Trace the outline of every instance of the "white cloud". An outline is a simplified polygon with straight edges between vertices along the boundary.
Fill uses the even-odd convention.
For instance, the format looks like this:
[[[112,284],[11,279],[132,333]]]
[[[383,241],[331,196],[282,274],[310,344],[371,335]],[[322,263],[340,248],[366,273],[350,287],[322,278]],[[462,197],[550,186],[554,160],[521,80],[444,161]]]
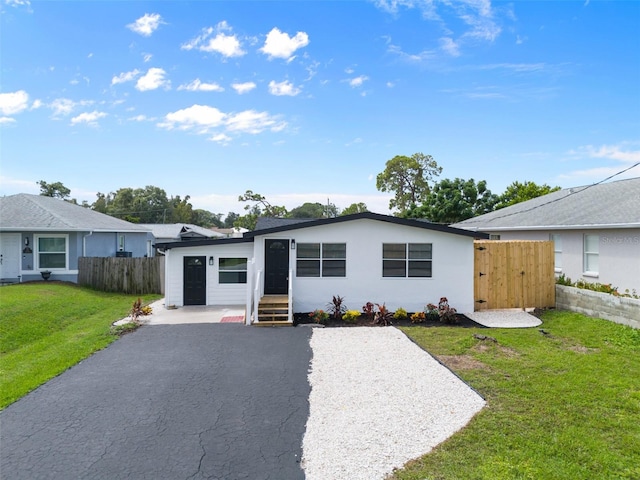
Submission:
[[[90,126],[97,126],[97,120],[98,120],[107,116],[105,112],[94,111],[92,112],[86,112],[72,118],[70,124],[75,125],[84,123]]]
[[[188,84],[179,85],[178,90],[197,91],[204,91],[208,92],[212,91],[219,92],[223,92],[224,88],[219,85],[215,83],[202,83],[200,79],[196,79]]]
[[[278,58],[289,59],[295,51],[309,44],[309,40],[308,35],[304,32],[297,32],[295,36],[291,37],[286,33],[282,32],[277,28],[273,28],[267,35],[264,46],[260,50],[270,58]]]
[[[42,100],[36,99],[32,104],[30,109],[33,110],[37,109],[43,106]]]
[[[441,49],[449,55],[455,57],[460,56],[459,44],[452,39],[448,37],[444,37],[440,39],[440,43]]]
[[[30,13],[31,11],[31,4],[30,0],[5,0],[5,4],[15,8],[22,7],[26,7]]]
[[[437,58],[436,52],[428,49],[416,54],[412,54],[404,52],[399,46],[393,44],[389,44],[387,51],[392,54],[396,55],[403,61],[409,63],[419,63],[417,64],[425,63]]]
[[[349,85],[354,88],[361,87],[364,83],[366,81],[370,78],[364,75],[362,75],[348,80]]]
[[[276,96],[294,96],[298,95],[301,91],[301,89],[294,86],[292,83],[285,80],[285,81],[278,83],[271,81],[268,86],[269,88],[269,93]]]
[[[113,77],[111,83],[113,85],[128,82],[134,80],[141,72],[137,69],[127,72],[123,72],[118,75]]]
[[[157,126],[170,130],[174,129],[188,131],[194,131],[198,134],[213,134],[210,140],[228,142],[230,138],[222,137],[228,133],[240,134],[242,133],[257,134],[267,130],[277,132],[286,128],[287,124],[283,121],[267,112],[258,112],[254,110],[248,110],[236,113],[225,113],[214,107],[196,104],[190,107],[167,114],[162,122]]]
[[[251,91],[256,88],[257,85],[253,82],[245,82],[243,83],[235,83],[231,85],[234,90],[240,95]]]
[[[142,114],[135,116],[128,119],[130,121],[142,122],[148,120],[148,119],[149,118]]]
[[[163,87],[167,89],[170,88],[170,81],[165,78],[166,73],[163,69],[159,68],[150,68],[145,75],[139,78],[136,84],[136,89],[140,91],[145,91],[154,90]]]
[[[196,104],[196,105],[170,113],[165,116],[165,121],[158,125],[164,128],[171,129],[176,128],[186,130],[196,127],[201,127],[210,128],[220,126],[226,118],[226,114],[214,107]],[[206,133],[205,129],[202,133]]]
[[[258,112],[254,110],[249,110],[230,115],[225,123],[228,130],[253,134],[257,134],[267,130],[276,131],[280,131],[286,127],[286,123],[278,121],[276,117],[270,115],[266,112]]]
[[[1,117],[0,118],[0,125],[7,125],[13,123],[17,122],[16,121],[15,119],[10,117],[3,116]]]
[[[201,34],[180,47],[184,50],[190,50],[194,49],[205,52],[216,52],[227,58],[238,57],[247,54],[242,48],[242,46],[236,35],[228,35],[223,32],[231,32],[231,28],[226,21],[222,21],[214,27],[210,27],[203,29]],[[214,33],[216,37],[210,38]]]
[[[154,31],[161,25],[159,24],[164,24],[160,15],[156,13],[152,14],[146,14],[138,19],[133,23],[127,25],[127,27],[134,32],[146,37],[151,36]]]
[[[219,133],[219,134],[214,135],[209,139],[212,141],[223,145],[227,145],[232,139],[231,137],[223,133]]]
[[[60,98],[56,99],[48,105],[53,111],[54,118],[56,116],[67,115],[71,114],[74,109],[79,106],[85,106],[92,105],[94,102],[90,100],[82,100],[77,102],[66,98]]]
[[[568,153],[573,156],[579,156],[592,158],[613,160],[625,163],[633,163],[640,162],[640,149],[636,150],[631,149],[625,144],[620,145],[602,145],[598,147],[592,145],[582,146],[575,150],[572,150]]]
[[[26,91],[22,90],[10,93],[4,93],[0,94],[0,112],[5,115],[13,115],[21,112],[26,109],[27,109],[28,105],[29,96]]]
[[[146,63],[147,63],[152,59],[153,55],[148,53],[144,53],[143,56],[143,62]]]

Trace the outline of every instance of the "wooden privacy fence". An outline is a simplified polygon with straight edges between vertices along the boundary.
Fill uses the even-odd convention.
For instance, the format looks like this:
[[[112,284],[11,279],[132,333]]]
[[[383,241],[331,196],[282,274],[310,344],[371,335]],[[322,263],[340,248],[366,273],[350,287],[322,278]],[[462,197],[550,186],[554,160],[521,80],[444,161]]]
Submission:
[[[552,241],[530,241],[518,240],[510,241],[476,240],[474,244],[474,292],[475,310],[543,307],[555,307],[554,249]]]
[[[164,293],[164,257],[138,258],[114,257],[80,257],[79,262],[78,283],[101,291],[116,292],[130,294]]]

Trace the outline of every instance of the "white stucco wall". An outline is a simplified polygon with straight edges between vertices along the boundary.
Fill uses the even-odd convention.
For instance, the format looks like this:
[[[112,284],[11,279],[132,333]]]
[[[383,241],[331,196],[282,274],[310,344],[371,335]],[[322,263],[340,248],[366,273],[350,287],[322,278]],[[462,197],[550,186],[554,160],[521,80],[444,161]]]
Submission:
[[[635,290],[640,293],[640,229],[594,230],[513,231],[488,232],[494,234],[499,234],[502,240],[522,239],[533,240],[549,240],[551,234],[560,234],[562,239],[562,267],[556,274],[562,273],[573,281],[582,280],[595,283],[609,284],[618,288],[620,292]],[[597,276],[584,274],[584,254],[583,247],[585,234],[594,235],[599,235],[599,271]]]
[[[473,311],[473,238],[366,219],[348,222],[298,229],[265,236],[257,236],[254,241],[256,268],[264,266],[264,240],[268,238],[295,240],[296,244],[329,242],[346,244],[346,278],[308,278],[295,276],[297,250],[290,250],[290,267],[293,272],[293,312],[308,312],[318,308],[325,309],[334,295],[342,295],[348,308],[360,310],[366,302],[384,303],[391,311],[401,307],[409,311],[422,311],[427,303],[438,303],[440,297],[448,297],[450,305],[462,313]],[[432,278],[382,278],[382,243],[433,243]]]
[[[206,256],[206,266],[207,270],[206,279],[206,305],[244,305],[246,301],[246,290],[247,284],[220,284],[218,274],[219,258],[251,258],[253,254],[253,244],[249,243],[225,244],[226,245],[176,248],[167,251],[165,278],[166,282],[165,289],[165,305],[183,306],[184,302],[183,287],[184,283],[183,266],[183,258],[189,256]],[[214,265],[210,266],[208,261],[210,256],[214,256]]]

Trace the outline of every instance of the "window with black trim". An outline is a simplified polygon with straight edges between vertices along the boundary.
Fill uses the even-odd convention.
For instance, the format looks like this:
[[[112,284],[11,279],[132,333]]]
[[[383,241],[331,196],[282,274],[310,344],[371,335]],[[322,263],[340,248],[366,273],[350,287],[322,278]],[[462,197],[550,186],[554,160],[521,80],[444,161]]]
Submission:
[[[385,243],[383,246],[383,277],[408,277],[427,278],[432,277],[432,243]]]
[[[219,284],[247,284],[247,258],[219,258]]]
[[[346,277],[346,243],[298,243],[296,246],[296,258],[297,262],[296,269],[296,275],[299,277]]]

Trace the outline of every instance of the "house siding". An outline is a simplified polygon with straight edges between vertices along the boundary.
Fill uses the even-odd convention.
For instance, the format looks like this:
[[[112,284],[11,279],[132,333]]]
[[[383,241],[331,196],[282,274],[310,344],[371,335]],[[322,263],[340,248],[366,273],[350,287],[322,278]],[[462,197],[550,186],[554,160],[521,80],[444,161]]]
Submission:
[[[551,234],[560,234],[562,239],[562,267],[556,274],[562,274],[574,281],[581,280],[606,284],[610,284],[622,292],[626,290],[640,292],[640,229],[610,229],[550,230],[528,231],[487,231],[492,234],[499,234],[502,240],[524,239],[529,240],[549,240]],[[585,275],[583,243],[586,234],[599,236],[599,271],[597,276]]]
[[[207,256],[206,266],[207,270],[206,277],[206,305],[244,305],[246,301],[247,284],[219,284],[219,258],[246,258],[250,260],[253,254],[253,243],[248,243],[236,244],[178,248],[167,251],[165,278],[166,283],[165,290],[166,294],[165,305],[184,306],[184,296],[183,285],[184,281],[183,268],[183,258],[191,256]],[[209,265],[209,259],[212,255],[214,259],[214,266]]]
[[[326,308],[333,295],[341,295],[350,309],[360,310],[366,302],[384,304],[393,311],[401,307],[409,311],[422,311],[427,303],[437,303],[441,297],[447,297],[451,305],[461,312],[470,312],[474,310],[473,295],[473,238],[430,230],[366,219],[360,219],[345,223],[302,228],[269,235],[257,235],[254,240],[256,268],[261,269],[264,264],[264,240],[269,238],[295,240],[296,244],[305,243],[346,243],[346,277],[306,278],[296,276],[296,250],[290,250],[290,268],[293,273],[293,312],[308,312],[318,308]],[[386,278],[382,276],[382,243],[431,243],[433,247],[432,278]]]

